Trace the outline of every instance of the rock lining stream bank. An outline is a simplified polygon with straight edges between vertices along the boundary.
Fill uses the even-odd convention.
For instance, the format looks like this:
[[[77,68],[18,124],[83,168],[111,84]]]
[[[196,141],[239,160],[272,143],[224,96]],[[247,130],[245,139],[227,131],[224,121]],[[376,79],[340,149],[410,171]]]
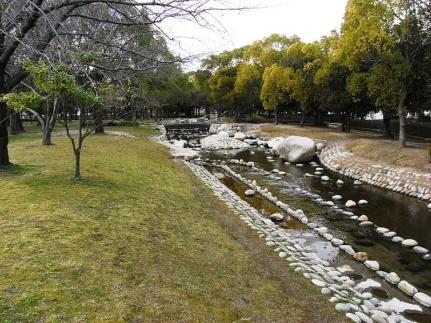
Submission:
[[[360,158],[349,152],[345,151],[340,143],[326,143],[325,147],[321,152],[319,156],[321,163],[327,168],[344,176],[350,177],[365,183],[385,189],[393,191],[430,202],[431,202],[431,174],[419,172],[413,169],[384,165]]]
[[[331,302],[335,303],[336,310],[345,313],[347,318],[355,322],[410,322],[400,314],[400,306],[412,310],[421,311],[419,306],[398,301],[394,299],[389,302],[380,300],[367,291],[368,288],[378,283],[370,279],[357,283],[347,275],[342,266],[337,268],[331,267],[327,261],[323,260],[309,247],[304,245],[304,241],[293,237],[289,232],[265,217],[224,185],[213,175],[203,167],[199,165],[195,163],[187,163],[193,172],[223,201],[252,229],[256,231],[260,238],[265,239],[266,244],[277,252],[279,257],[286,259],[289,265],[296,272],[300,273],[313,284],[321,289],[321,292],[329,297]],[[245,184],[264,193],[267,199],[273,202],[284,211],[293,216],[309,227],[313,227],[312,223],[308,222],[304,213],[300,210],[293,210],[286,204],[279,201],[264,189],[258,188],[238,174],[234,175],[233,171],[229,172],[229,167],[223,166],[224,170]]]

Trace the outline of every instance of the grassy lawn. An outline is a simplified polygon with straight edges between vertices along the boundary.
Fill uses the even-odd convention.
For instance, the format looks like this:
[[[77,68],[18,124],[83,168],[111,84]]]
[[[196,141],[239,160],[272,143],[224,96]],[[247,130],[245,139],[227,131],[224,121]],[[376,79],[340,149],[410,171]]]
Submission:
[[[85,143],[82,162],[83,181],[70,181],[73,171],[73,156],[68,138],[54,137],[52,146],[41,146],[39,134],[24,134],[25,139],[12,138],[10,149],[11,160],[17,165],[11,170],[0,172],[0,322],[120,322],[217,321],[230,322],[243,320],[273,322],[343,321],[320,291],[299,275],[291,272],[286,264],[247,227],[220,202],[180,163],[172,160],[166,148],[142,138],[136,139],[105,135],[91,136]],[[114,131],[128,131],[140,137],[154,134],[152,126],[131,129],[115,127]]]

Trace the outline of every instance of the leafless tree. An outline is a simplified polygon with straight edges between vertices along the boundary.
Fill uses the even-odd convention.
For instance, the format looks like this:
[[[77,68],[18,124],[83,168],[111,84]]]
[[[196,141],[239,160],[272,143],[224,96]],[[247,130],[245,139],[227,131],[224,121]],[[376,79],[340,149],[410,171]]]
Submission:
[[[96,68],[107,73],[115,72],[117,76],[130,70],[141,71],[154,69],[162,64],[171,62],[175,59],[155,50],[159,46],[163,46],[163,42],[153,41],[164,34],[159,24],[167,19],[188,19],[202,25],[206,24],[213,11],[239,9],[230,7],[228,2],[221,0],[0,0],[0,95],[10,92],[28,76],[21,66],[25,60],[64,60],[84,73]],[[10,165],[8,153],[7,110],[5,104],[0,103],[0,166]],[[151,42],[146,41],[145,35],[160,33]]]

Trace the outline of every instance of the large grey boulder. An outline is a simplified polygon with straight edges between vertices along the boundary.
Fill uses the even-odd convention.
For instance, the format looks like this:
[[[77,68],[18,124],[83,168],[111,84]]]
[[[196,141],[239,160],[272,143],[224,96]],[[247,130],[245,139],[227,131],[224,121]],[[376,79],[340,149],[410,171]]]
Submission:
[[[242,132],[237,132],[234,134],[234,138],[238,140],[244,141],[246,138],[246,134]]]
[[[268,142],[267,140],[266,145],[270,148],[275,148],[279,143],[281,141],[285,138],[281,137],[273,137],[275,138],[271,138]]]
[[[229,137],[226,132],[223,131],[217,134],[209,136],[201,140],[201,148],[207,150],[233,149],[245,149],[251,147],[248,144],[236,139]]]
[[[302,163],[311,162],[315,156],[316,152],[315,142],[311,138],[296,136],[290,136],[276,141],[273,148],[281,158],[283,158],[289,162],[294,163]]]

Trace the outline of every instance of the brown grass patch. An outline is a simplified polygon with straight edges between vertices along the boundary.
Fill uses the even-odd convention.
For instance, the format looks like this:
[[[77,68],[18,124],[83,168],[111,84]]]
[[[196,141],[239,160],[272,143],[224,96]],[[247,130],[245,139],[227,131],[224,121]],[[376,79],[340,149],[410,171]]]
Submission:
[[[345,149],[360,157],[381,163],[385,163],[397,166],[414,168],[423,171],[431,171],[431,165],[428,158],[426,149],[415,148],[411,147],[401,148],[398,146],[398,142],[394,141],[384,140],[357,139],[345,143]]]
[[[266,136],[272,137],[283,136],[305,136],[313,138],[321,139],[326,140],[335,140],[343,138],[350,135],[345,133],[337,132],[331,129],[326,129],[314,127],[303,127],[287,125],[270,125],[260,127],[258,131],[261,135]]]

